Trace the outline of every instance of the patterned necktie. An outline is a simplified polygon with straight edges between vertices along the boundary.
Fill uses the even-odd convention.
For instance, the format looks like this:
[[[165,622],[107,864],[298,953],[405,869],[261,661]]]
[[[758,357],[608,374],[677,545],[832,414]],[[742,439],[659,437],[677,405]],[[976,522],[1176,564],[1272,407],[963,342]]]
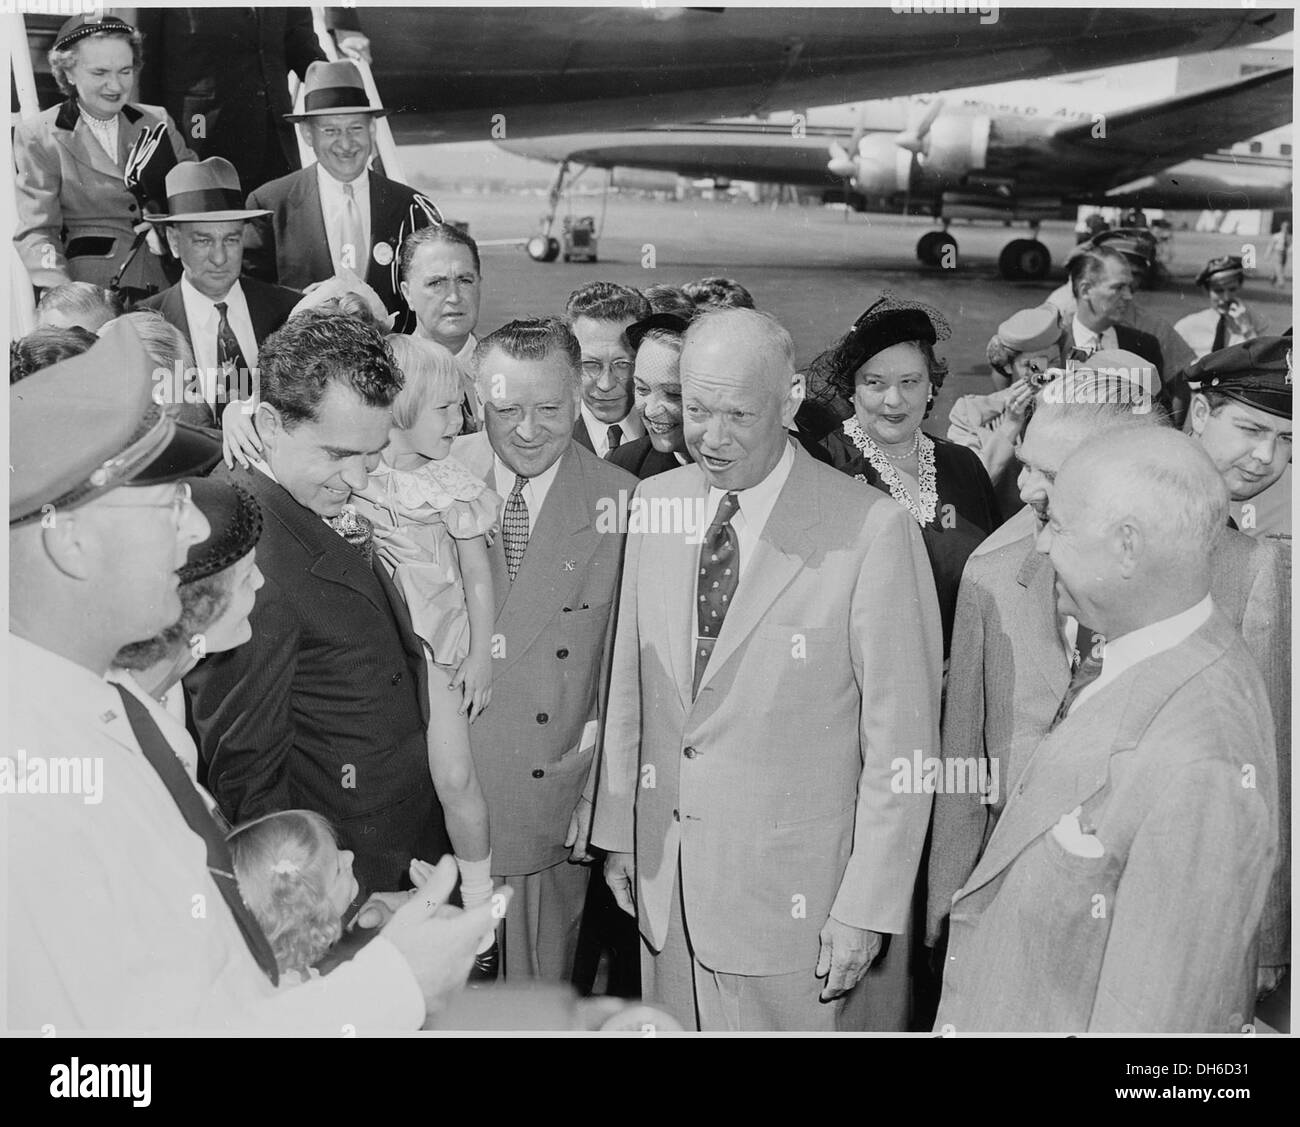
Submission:
[[[221,409],[239,395],[240,374],[248,368],[239,344],[228,319],[228,303],[218,302],[214,304],[220,316],[217,334],[217,361],[221,371],[217,387],[218,399],[217,419],[220,424]]]
[[[699,687],[727,611],[737,589],[739,569],[739,541],[731,522],[740,507],[735,492],[728,492],[724,496],[701,544],[699,576],[697,583],[697,635],[692,696],[698,695]]]
[[[190,829],[204,841],[207,851],[207,868],[230,910],[254,959],[275,985],[279,983],[275,957],[263,931],[239,893],[229,847],[223,834],[189,777],[183,765],[143,705],[127,690],[119,685],[114,685],[122,701],[126,717],[145,757],[168,791]]]
[[[1075,700],[1083,689],[1097,679],[1101,671],[1105,641],[1105,637],[1080,623],[1077,631],[1076,646],[1072,660],[1071,678],[1065,694],[1049,727],[1049,731],[1059,725],[1067,716]]]
[[[342,186],[345,199],[343,231],[338,266],[364,275],[366,257],[362,253],[366,240],[366,235],[362,227],[360,211],[355,198],[353,184],[345,182]]]
[[[513,583],[517,575],[529,540],[529,517],[527,505],[521,492],[530,479],[517,474],[515,484],[506,502],[502,522],[503,544],[509,577]]]
[[[623,432],[621,426],[617,424],[609,425],[607,433],[608,452],[611,453],[619,447],[623,437]]]

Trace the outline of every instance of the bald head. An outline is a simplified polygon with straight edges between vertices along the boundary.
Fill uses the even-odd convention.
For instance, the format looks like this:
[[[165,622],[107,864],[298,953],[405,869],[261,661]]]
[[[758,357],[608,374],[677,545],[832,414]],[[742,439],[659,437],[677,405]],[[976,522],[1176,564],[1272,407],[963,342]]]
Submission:
[[[794,370],[794,347],[789,334],[770,316],[747,309],[730,308],[709,312],[692,324],[684,339],[680,364],[686,445],[712,486],[729,491],[743,490],[758,484],[776,467],[788,443],[788,429],[803,397],[803,380]]]
[[[1038,550],[1049,555],[1056,570],[1060,608],[1111,639],[1187,609],[1202,599],[1209,589],[1210,557],[1227,522],[1227,491],[1209,458],[1186,436],[1168,429],[1130,428],[1110,433],[1084,445],[1065,460],[1054,484],[1047,527],[1039,535]]]

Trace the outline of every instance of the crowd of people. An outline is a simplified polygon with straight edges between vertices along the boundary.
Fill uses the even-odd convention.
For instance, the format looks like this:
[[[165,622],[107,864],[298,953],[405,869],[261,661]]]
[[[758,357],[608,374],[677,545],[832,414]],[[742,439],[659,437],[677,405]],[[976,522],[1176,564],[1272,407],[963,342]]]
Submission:
[[[376,115],[353,63],[307,61],[300,125],[317,163],[254,186],[222,155],[195,159],[164,109],[125,102],[142,51],[139,31],[110,16],[66,23],[51,55],[69,100],[18,131],[19,245],[41,290],[37,329],[11,346],[10,653],[8,1024],[15,1029],[403,1029],[439,1021],[465,988],[552,981],[648,1001],[662,1026],[704,1031],[1241,1032],[1290,967],[1290,505],[1267,506],[1291,459],[1291,344],[1242,303],[1243,262],[1214,258],[1198,278],[1211,306],[1173,326],[1137,307],[1134,282],[1152,262],[1140,240],[1104,232],[1075,250],[1067,284],[1042,306],[1009,312],[988,341],[991,392],[958,398],[945,425],[932,415],[952,330],[942,311],[886,291],[801,370],[790,333],[729,277],[638,289],[600,279],[486,332],[478,247],[425,197],[370,170]]]

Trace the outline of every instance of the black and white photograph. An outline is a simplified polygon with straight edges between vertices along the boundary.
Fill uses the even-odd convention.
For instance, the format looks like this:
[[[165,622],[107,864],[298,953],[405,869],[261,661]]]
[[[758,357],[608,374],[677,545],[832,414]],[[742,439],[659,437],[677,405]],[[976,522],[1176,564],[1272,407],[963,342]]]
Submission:
[[[12,110],[7,735],[0,757],[4,1031],[17,1038],[106,1037],[96,1057],[64,1049],[37,1094],[149,1107],[148,1044],[197,1037],[806,1037],[911,1040],[1033,1036],[1043,1046],[1160,1036],[1091,1073],[1103,1102],[1250,1100],[1255,1047],[1291,1036],[1293,9],[1260,5],[1043,7],[1013,4],[413,6],[98,8],[84,0],[7,5]]]

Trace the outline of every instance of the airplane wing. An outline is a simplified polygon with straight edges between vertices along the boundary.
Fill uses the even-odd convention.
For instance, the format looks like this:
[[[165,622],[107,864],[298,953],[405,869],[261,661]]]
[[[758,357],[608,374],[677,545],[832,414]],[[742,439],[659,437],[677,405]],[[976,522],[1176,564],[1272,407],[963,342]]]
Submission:
[[[1067,159],[1072,155],[1135,175],[1189,160],[1290,123],[1293,116],[1293,68],[1287,67],[1140,107],[1104,115],[1104,121],[1063,127],[1052,135],[1053,146]]]

